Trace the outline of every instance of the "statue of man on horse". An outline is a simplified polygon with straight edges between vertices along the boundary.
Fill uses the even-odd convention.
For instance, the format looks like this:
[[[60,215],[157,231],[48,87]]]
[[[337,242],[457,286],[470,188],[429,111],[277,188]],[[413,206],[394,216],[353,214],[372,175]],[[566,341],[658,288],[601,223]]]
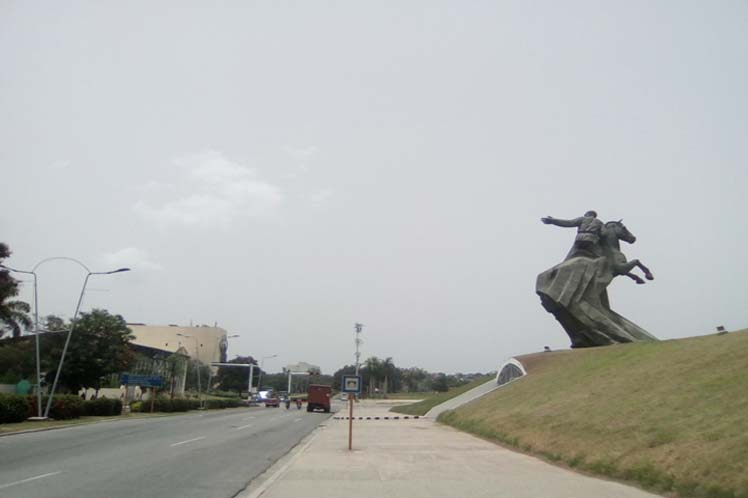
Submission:
[[[577,227],[577,233],[572,247],[563,262],[538,275],[536,290],[545,309],[555,316],[572,340],[572,347],[584,347],[657,339],[643,329],[610,309],[606,289],[614,277],[624,275],[643,285],[646,281],[631,271],[636,267],[640,268],[647,280],[655,279],[650,270],[637,259],[628,261],[620,249],[620,240],[633,244],[637,239],[620,220],[604,223],[598,219],[595,211],[589,210],[581,217],[570,219],[560,219],[549,216],[540,219],[543,223],[564,227]]]

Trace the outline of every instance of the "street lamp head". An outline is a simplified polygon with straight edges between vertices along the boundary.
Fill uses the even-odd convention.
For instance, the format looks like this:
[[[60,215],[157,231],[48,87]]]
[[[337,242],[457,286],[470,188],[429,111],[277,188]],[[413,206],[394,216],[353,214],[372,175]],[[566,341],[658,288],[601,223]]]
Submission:
[[[132,270],[129,268],[121,268],[117,269],[106,273],[110,274],[124,272],[128,272]]]

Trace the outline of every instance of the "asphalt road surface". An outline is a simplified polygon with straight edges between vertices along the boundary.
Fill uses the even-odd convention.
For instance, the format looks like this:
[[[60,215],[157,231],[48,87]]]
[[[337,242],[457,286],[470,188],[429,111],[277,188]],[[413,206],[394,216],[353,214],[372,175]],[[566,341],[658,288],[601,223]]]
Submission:
[[[135,497],[192,498],[227,498],[235,496],[253,479],[286,453],[330,415],[308,412],[292,409],[257,407],[210,411],[167,417],[127,420],[85,425],[55,430],[0,437],[0,498],[131,498]]]

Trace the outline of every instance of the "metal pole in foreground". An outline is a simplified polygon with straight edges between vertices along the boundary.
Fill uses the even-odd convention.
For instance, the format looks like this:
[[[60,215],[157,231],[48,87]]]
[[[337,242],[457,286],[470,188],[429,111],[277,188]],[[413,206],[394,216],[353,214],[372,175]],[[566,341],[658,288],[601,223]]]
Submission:
[[[350,392],[348,397],[349,405],[349,435],[348,448],[350,452],[352,449],[352,436],[353,414],[353,396]]]
[[[37,415],[36,419],[42,419],[41,375],[40,372],[40,350],[38,302],[38,281],[36,271],[27,271],[19,270],[0,264],[0,268],[16,273],[28,274],[33,275],[34,281],[34,323],[35,345],[35,355],[37,380],[36,384],[37,396]]]
[[[356,334],[355,339],[355,349],[356,347],[355,356],[355,374],[359,376],[360,358],[360,354],[359,347],[362,342],[359,336],[361,334],[364,324],[360,323],[355,323],[355,330]]]
[[[44,417],[48,417],[56,387],[57,385],[62,368],[69,343],[74,329],[76,320],[79,313],[82,302],[84,296],[87,283],[91,275],[105,275],[122,272],[130,271],[130,268],[121,268],[108,272],[88,272],[84,281],[74,315],[71,322],[71,326],[68,332],[54,381],[50,392],[45,410]],[[72,258],[64,258],[68,260]]]

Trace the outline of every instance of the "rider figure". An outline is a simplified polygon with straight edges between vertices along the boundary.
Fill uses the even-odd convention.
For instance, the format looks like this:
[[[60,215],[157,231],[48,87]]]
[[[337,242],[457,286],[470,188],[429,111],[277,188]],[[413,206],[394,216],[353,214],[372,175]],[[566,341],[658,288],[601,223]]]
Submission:
[[[577,234],[574,243],[565,260],[578,256],[594,258],[603,256],[599,246],[600,237],[604,227],[603,223],[597,218],[597,213],[593,210],[585,212],[584,216],[569,220],[557,219],[550,216],[541,218],[541,221],[546,224],[551,224],[562,227],[577,227]]]

